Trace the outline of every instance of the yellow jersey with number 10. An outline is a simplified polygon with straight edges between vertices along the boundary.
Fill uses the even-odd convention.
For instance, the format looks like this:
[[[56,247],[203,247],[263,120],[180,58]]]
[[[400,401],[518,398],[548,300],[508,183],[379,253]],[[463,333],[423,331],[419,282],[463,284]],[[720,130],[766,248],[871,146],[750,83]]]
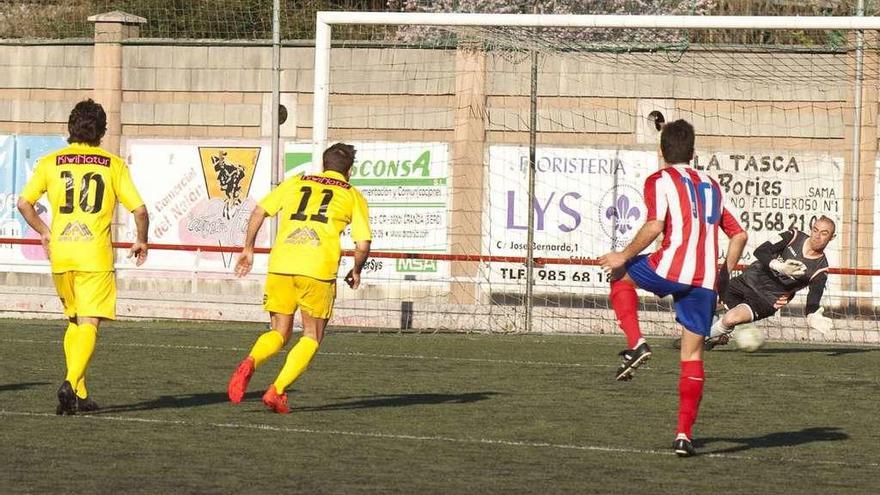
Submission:
[[[50,250],[50,258],[53,274],[70,271],[98,272],[114,270],[110,230],[117,199],[130,211],[144,204],[133,183],[127,166],[121,158],[100,148],[80,143],[75,143],[38,160],[33,174],[21,193],[21,197],[33,204],[46,192],[52,212]]]
[[[279,214],[277,235],[269,257],[269,273],[303,275],[320,280],[336,280],[341,255],[340,234],[351,223],[351,237],[355,242],[371,240],[367,202],[358,190],[350,185],[342,174],[334,171],[325,171],[315,175],[301,175],[287,179],[260,201],[259,205],[270,215]]]

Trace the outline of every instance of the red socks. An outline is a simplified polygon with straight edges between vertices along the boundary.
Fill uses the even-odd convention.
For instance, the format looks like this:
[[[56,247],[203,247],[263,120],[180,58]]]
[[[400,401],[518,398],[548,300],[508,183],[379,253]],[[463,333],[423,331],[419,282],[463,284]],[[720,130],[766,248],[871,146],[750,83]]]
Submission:
[[[626,335],[629,349],[635,348],[638,341],[642,336],[639,326],[638,316],[637,312],[638,308],[638,298],[635,287],[632,283],[621,279],[611,282],[610,302],[618,320],[620,327]]]
[[[679,391],[680,399],[678,419],[678,428],[677,433],[683,433],[690,439],[692,439],[692,427],[696,420],[700,402],[702,397],[704,382],[704,376],[703,361],[681,361],[681,371],[679,383]]]

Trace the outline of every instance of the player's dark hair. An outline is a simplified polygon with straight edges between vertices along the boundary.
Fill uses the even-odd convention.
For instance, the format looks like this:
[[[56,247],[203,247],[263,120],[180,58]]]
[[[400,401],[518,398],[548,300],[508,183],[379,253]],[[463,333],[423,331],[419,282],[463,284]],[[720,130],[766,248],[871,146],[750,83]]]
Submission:
[[[107,119],[106,114],[102,106],[91,99],[87,99],[76,104],[69,116],[68,125],[69,136],[68,143],[84,143],[93,146],[99,146],[107,128]]]
[[[815,222],[824,221],[829,223],[832,227],[832,234],[836,234],[836,223],[830,218],[824,215],[821,215],[814,223],[815,226]]]
[[[354,146],[342,143],[336,143],[325,150],[323,154],[323,166],[324,170],[336,171],[344,175],[348,173],[353,164],[356,152]]]
[[[661,151],[664,161],[669,164],[684,163],[689,163],[693,158],[694,152],[695,134],[693,126],[682,118],[663,126],[661,133]]]

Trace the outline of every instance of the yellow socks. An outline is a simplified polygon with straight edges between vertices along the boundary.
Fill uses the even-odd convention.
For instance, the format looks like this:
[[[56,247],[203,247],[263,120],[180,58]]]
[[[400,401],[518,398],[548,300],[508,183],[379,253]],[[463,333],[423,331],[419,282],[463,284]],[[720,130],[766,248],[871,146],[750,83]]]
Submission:
[[[274,387],[279,395],[283,394],[285,389],[299,377],[306,369],[317,350],[319,345],[317,341],[304,335],[291,350],[289,353],[285,364],[274,383]]]
[[[63,340],[63,347],[65,358],[66,369],[70,368],[71,351],[71,347],[72,343],[75,338],[78,329],[77,324],[70,322],[65,332]]]
[[[275,330],[271,330],[264,333],[258,338],[249,354],[250,357],[254,359],[254,368],[258,367],[268,359],[278,353],[284,344],[283,336]]]
[[[82,324],[77,326],[72,336],[68,337],[71,330],[68,326],[68,331],[65,336],[65,347],[67,359],[67,371],[66,380],[77,387],[77,392],[80,384],[82,382],[84,392],[84,376],[94,350],[97,336],[97,328],[91,324]]]
[[[71,348],[73,341],[77,338],[77,334],[79,330],[77,324],[70,322],[65,332],[63,342],[63,346],[65,357],[66,369],[70,370],[72,353]],[[85,383],[85,376],[84,373],[77,383],[71,383],[78,397],[82,399],[87,398],[88,394]]]

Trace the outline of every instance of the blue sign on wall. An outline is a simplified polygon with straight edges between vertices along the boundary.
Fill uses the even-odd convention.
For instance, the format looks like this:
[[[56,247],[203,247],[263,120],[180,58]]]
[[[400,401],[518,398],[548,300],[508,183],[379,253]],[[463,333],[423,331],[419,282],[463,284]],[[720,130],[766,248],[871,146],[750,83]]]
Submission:
[[[36,233],[32,232],[18,212],[16,206],[19,194],[31,175],[36,162],[42,156],[67,145],[65,138],[60,136],[18,136],[6,135],[0,137],[0,237],[27,238],[36,237]],[[5,246],[3,251],[11,251],[7,255],[19,254],[29,259],[42,259],[42,249],[38,246],[33,247]],[[48,221],[45,197],[37,207],[37,211]],[[0,252],[0,258],[5,257]]]

